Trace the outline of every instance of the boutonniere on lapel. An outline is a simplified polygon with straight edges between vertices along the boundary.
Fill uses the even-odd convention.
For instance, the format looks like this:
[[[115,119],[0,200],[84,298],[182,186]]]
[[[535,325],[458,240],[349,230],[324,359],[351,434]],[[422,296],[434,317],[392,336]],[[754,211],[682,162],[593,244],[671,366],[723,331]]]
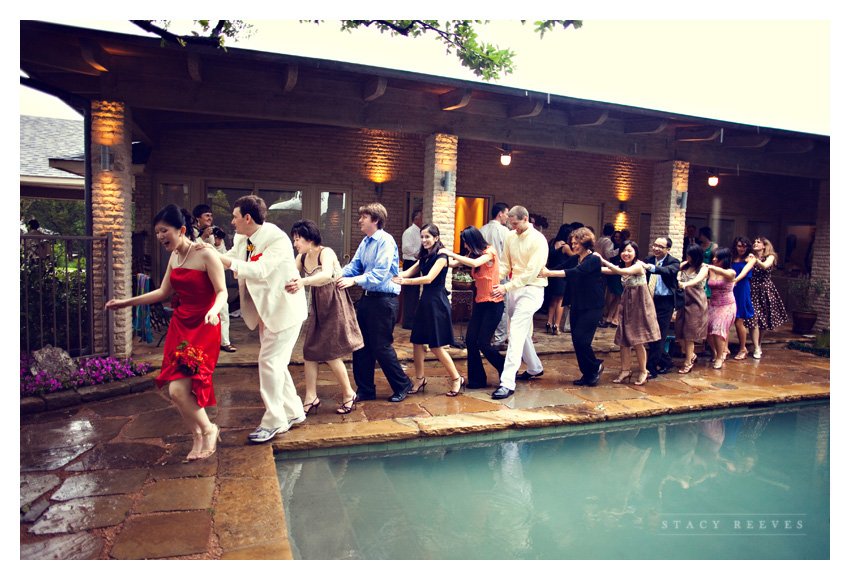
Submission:
[[[255,262],[259,260],[259,258],[264,254],[260,253],[258,254],[250,257],[250,261],[253,262]]]
[[[255,250],[255,246],[253,244],[249,243],[248,245],[247,243],[247,250],[249,253],[254,251]]]

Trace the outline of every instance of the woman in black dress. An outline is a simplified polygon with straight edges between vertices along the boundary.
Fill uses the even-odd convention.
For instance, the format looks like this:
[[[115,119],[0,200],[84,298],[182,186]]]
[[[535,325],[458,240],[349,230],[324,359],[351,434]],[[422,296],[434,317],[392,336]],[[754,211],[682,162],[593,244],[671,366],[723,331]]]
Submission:
[[[596,386],[604,369],[601,359],[595,357],[591,345],[602,313],[604,302],[604,286],[602,282],[601,260],[592,253],[595,240],[594,235],[586,226],[573,231],[572,248],[578,257],[575,266],[568,265],[564,270],[549,270],[544,267],[540,274],[541,277],[565,277],[568,282],[570,305],[570,323],[572,340],[582,377],[572,383],[581,386]]]
[[[414,347],[414,365],[417,384],[410,390],[409,394],[423,392],[427,382],[425,375],[425,344],[427,344],[452,377],[452,388],[447,394],[454,397],[463,387],[463,379],[456,369],[452,359],[443,347],[453,344],[454,340],[450,306],[445,286],[449,257],[438,252],[444,247],[440,240],[439,230],[434,224],[422,226],[420,237],[422,245],[418,255],[418,261],[410,268],[391,280],[401,285],[420,285],[424,286],[415,314],[410,340]]]
[[[558,279],[549,280],[546,290],[548,297],[548,320],[546,324],[546,334],[560,335],[560,325],[564,310],[563,300],[567,281]],[[549,248],[549,255],[546,266],[550,270],[564,269],[564,263],[574,253],[569,245],[569,240],[572,229],[569,224],[562,224],[556,236],[551,242]]]

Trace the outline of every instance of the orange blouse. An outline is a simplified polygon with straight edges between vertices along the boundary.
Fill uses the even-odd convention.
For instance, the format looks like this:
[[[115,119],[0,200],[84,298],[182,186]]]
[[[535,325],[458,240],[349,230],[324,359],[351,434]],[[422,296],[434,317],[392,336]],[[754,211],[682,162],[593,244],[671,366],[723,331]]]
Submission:
[[[475,283],[476,291],[476,302],[500,302],[504,300],[503,297],[493,298],[490,295],[494,287],[500,285],[499,268],[499,259],[493,246],[488,246],[484,252],[491,257],[493,263],[487,263],[473,270],[472,275]]]

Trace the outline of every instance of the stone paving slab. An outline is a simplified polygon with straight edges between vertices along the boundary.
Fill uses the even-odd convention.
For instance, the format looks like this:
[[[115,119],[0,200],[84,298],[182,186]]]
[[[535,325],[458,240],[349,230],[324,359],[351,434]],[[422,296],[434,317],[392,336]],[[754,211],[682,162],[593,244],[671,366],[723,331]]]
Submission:
[[[147,479],[148,469],[130,469],[126,470],[120,470],[88,473],[69,477],[63,482],[61,487],[49,498],[55,501],[66,501],[72,499],[97,496],[116,495],[131,495],[139,492]]]
[[[421,419],[417,418],[413,420],[418,426],[421,436],[438,437],[494,431],[513,427],[513,421],[505,417],[488,413],[474,413],[469,414],[446,416],[440,416]]]
[[[133,499],[127,496],[104,496],[106,497],[83,498],[76,499],[52,505],[32,527],[30,531],[34,534],[48,534],[76,532],[117,525],[124,521],[133,503]]]
[[[117,559],[130,559],[134,560],[183,556],[207,552],[212,530],[212,516],[209,510],[135,516],[129,519],[115,540],[110,556]]]
[[[157,481],[145,488],[142,500],[135,506],[134,513],[142,513],[196,510],[206,509],[211,505],[216,483],[215,477],[204,477],[200,478],[176,479],[168,479]]]
[[[98,537],[88,532],[82,532],[73,534],[53,537],[48,539],[20,545],[20,560],[86,560],[98,558],[103,549],[103,541]]]
[[[220,484],[220,490],[216,507],[215,530],[223,550],[253,546],[270,542],[287,540],[286,528],[283,513],[282,497],[276,476],[244,479],[223,479]]]
[[[338,424],[303,425],[275,438],[272,442],[272,447],[274,451],[324,448],[342,445],[359,445],[377,443],[413,438],[419,435],[418,430],[394,420],[379,420],[366,422]]]

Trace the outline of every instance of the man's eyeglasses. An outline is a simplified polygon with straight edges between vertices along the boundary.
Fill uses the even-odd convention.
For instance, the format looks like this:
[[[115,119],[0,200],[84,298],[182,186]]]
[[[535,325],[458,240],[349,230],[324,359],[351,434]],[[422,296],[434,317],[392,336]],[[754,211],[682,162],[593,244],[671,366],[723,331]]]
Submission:
[[[666,249],[667,247],[666,245],[652,244],[652,248],[662,249]]]

